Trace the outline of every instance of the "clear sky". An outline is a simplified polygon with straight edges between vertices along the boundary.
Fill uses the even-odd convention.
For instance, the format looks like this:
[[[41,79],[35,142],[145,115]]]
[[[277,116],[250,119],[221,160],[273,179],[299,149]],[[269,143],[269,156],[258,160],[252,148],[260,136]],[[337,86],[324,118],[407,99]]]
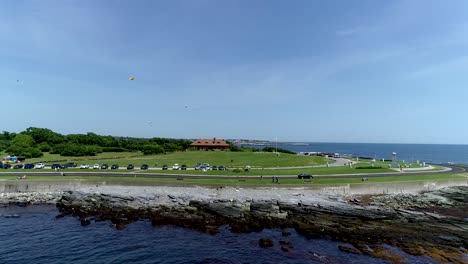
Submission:
[[[2,0],[0,6],[0,82],[2,118],[0,130],[19,132],[30,126],[49,128],[61,133],[94,133],[141,137],[206,138],[242,138],[287,141],[415,143],[468,143],[468,1],[417,0],[411,1],[316,1],[232,0],[158,1],[76,0],[38,1]]]

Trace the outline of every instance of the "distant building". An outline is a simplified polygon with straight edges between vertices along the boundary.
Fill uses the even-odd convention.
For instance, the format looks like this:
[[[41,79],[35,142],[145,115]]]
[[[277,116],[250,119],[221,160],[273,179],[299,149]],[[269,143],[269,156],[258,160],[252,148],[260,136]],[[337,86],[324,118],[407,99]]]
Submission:
[[[199,139],[194,141],[191,145],[191,147],[193,147],[197,149],[198,150],[228,150],[229,146],[223,139],[218,139],[215,138],[211,139]]]

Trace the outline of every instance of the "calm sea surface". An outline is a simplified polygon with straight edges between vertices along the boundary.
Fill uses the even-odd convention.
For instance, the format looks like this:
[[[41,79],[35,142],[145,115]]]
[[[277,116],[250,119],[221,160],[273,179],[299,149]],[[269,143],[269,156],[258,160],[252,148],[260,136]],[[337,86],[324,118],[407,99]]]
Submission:
[[[391,159],[392,152],[396,152],[399,160],[412,161],[420,160],[421,161],[436,163],[442,163],[453,162],[459,164],[468,164],[468,145],[449,145],[427,144],[381,144],[359,143],[279,143],[278,141],[277,147],[286,149],[297,152],[327,152],[344,154],[348,154],[379,159]],[[263,146],[251,146],[262,148]],[[274,143],[270,146],[275,147]]]
[[[225,228],[218,235],[211,235],[173,226],[153,227],[148,221],[142,221],[131,224],[124,230],[118,231],[110,227],[110,222],[99,222],[83,227],[77,219],[73,217],[54,219],[58,212],[53,206],[31,206],[26,208],[18,207],[0,208],[0,243],[0,263],[138,263],[372,263],[390,263],[386,261],[366,256],[356,255],[342,252],[336,247],[347,244],[342,243],[315,239],[307,239],[297,234],[291,229],[292,235],[287,237],[283,237],[280,230],[266,230],[260,233],[240,234],[234,234]],[[274,242],[274,247],[266,249],[258,248],[257,241],[261,238],[271,238]],[[425,257],[417,257],[405,255],[409,263],[438,263]],[[289,252],[282,252],[278,240],[284,240],[290,242],[292,246]],[[18,214],[20,218],[5,218],[9,214]]]

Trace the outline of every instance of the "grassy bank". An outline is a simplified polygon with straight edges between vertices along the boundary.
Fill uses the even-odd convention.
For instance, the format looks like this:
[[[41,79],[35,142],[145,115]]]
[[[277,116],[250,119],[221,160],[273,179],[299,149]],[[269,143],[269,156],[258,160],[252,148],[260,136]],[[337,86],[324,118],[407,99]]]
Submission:
[[[327,162],[332,163],[333,161],[322,157],[310,156],[304,156],[292,154],[286,154],[282,153],[279,155],[269,152],[233,152],[203,151],[185,151],[156,155],[144,155],[140,152],[114,152],[100,153],[96,156],[82,157],[64,157],[57,154],[53,154],[45,153],[43,157],[25,160],[25,163],[29,163],[44,162],[48,165],[55,163],[77,162],[79,164],[112,164],[117,163],[121,166],[125,166],[132,164],[139,167],[143,164],[147,164],[151,167],[157,166],[160,167],[164,164],[171,166],[176,163],[181,164],[185,164],[191,168],[197,163],[208,163],[211,165],[235,167],[243,167],[247,165],[254,167],[281,167],[304,166],[310,166],[326,164]]]
[[[195,175],[208,175],[238,176],[258,176],[265,175],[263,176],[274,175],[296,175],[301,173],[305,173],[315,175],[340,174],[376,173],[396,172],[394,170],[386,169],[359,169],[340,166],[342,167],[325,167],[303,168],[281,169],[252,169],[248,172],[241,170],[238,172],[234,169],[219,171],[219,170],[203,172],[198,170],[160,170],[162,169],[154,170],[126,170],[125,168],[117,170],[98,170],[88,169],[70,168],[62,170],[62,172],[85,172],[97,175],[109,173],[131,173],[172,174]],[[0,170],[0,174],[31,172],[52,172],[54,171],[49,169],[33,170]]]
[[[230,185],[273,185],[277,186],[279,184],[272,184],[270,179],[266,178],[262,179],[258,178],[241,180],[235,178],[231,179],[187,179],[179,180],[175,178],[142,178],[137,176],[135,177],[105,177],[91,176],[87,177],[75,176],[60,177],[48,176],[32,176],[25,180],[19,180],[14,176],[5,176],[1,175],[0,180],[31,181],[53,181],[74,180],[78,180],[90,182],[94,182],[119,183],[132,185],[132,183],[139,184],[153,184],[162,183],[183,184],[203,184]],[[448,180],[452,179],[457,180],[468,179],[467,175],[455,174],[438,174],[436,175],[422,175],[400,176],[378,177],[368,177],[368,182],[362,182],[360,178],[316,178],[309,182],[298,179],[280,179],[279,185],[316,185],[321,184],[325,185],[367,183],[376,183],[409,182],[417,181],[440,180]]]

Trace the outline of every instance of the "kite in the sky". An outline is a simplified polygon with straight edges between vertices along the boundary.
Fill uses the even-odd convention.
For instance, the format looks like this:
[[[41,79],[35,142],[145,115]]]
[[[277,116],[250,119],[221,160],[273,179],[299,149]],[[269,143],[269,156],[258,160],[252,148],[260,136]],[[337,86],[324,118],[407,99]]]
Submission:
[[[136,79],[132,76],[133,77],[131,77],[128,79],[132,81]]]

